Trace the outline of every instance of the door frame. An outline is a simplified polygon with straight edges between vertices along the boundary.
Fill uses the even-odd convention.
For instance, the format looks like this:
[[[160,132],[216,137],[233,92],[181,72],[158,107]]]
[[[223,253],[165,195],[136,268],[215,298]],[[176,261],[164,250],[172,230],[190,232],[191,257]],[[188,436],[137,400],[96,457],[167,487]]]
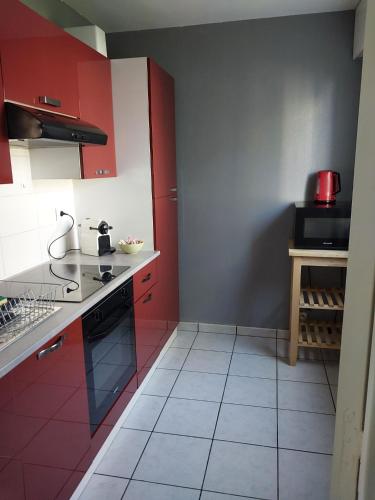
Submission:
[[[372,498],[370,494],[374,495],[375,489],[375,476],[373,472],[375,469],[375,341],[372,342],[369,370],[367,396],[367,400],[364,423],[363,442],[360,464],[358,487],[358,500],[364,500]],[[375,314],[374,316],[373,331],[372,335],[374,340],[375,328]]]
[[[355,500],[357,496],[359,468],[362,451],[362,442],[367,394],[374,312],[375,278],[375,230],[374,225],[375,203],[375,62],[375,0],[368,0],[366,23],[362,79],[353,193],[351,232],[350,236],[346,294],[339,378],[334,449],[331,482],[331,500]],[[375,364],[374,358],[371,362],[371,369]]]

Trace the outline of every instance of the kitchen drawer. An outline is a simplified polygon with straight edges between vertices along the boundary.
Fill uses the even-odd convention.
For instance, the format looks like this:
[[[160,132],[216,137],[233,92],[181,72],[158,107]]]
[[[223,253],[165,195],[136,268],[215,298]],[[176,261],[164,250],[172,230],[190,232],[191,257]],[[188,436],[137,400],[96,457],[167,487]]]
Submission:
[[[141,270],[136,273],[133,278],[134,296],[134,302],[136,302],[150,289],[154,286],[157,281],[157,269],[156,258]]]
[[[153,287],[142,296],[135,304],[135,318],[136,340],[137,366],[138,375],[145,367],[147,372],[151,365],[149,361],[156,352],[160,350],[161,340],[164,336],[166,332],[166,323],[160,319],[160,288],[157,282]]]

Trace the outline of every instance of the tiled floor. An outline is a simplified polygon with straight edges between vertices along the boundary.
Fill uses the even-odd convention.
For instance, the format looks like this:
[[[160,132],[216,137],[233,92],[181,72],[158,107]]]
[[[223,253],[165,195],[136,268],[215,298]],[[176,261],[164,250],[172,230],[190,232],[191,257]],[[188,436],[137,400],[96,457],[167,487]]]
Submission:
[[[338,363],[334,356],[318,352],[302,352],[296,367],[291,367],[286,363],[287,332],[252,328],[218,327],[202,324],[199,333],[197,324],[184,324],[127,418],[82,495],[80,500],[117,500],[236,500],[248,498],[270,500],[328,500],[329,481],[335,417],[334,399],[337,385]]]

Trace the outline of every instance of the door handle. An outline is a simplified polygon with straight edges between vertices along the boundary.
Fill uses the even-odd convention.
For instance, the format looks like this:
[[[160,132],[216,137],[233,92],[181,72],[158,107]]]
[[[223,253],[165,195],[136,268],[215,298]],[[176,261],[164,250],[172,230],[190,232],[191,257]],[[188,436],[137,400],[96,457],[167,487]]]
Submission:
[[[66,335],[62,335],[57,339],[56,343],[53,344],[49,347],[40,351],[37,355],[38,360],[42,359],[51,353],[59,349],[63,346],[65,339]]]
[[[153,295],[152,297],[152,293],[148,294],[148,295],[143,302],[143,304],[145,304],[151,301],[152,301]]]
[[[49,105],[55,107],[61,107],[61,101],[58,99],[52,98],[48,96],[39,96],[39,103]]]
[[[149,273],[142,279],[142,283],[148,282],[151,278],[152,277],[152,273]]]
[[[98,175],[108,175],[112,172],[108,169],[99,169],[95,171],[95,174]]]

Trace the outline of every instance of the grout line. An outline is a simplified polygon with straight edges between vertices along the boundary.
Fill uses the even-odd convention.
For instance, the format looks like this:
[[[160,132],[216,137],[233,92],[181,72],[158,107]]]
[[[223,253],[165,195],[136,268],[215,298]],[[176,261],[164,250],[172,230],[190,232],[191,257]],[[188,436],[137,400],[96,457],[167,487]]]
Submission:
[[[278,373],[278,362],[279,356],[277,356],[276,365],[276,427],[277,449],[277,478],[276,476],[277,482],[277,499],[279,500],[280,494],[280,489],[279,485],[280,481],[280,475],[279,452],[279,407],[278,386],[279,382]],[[279,331],[276,331],[276,352],[278,355],[278,337],[277,332]]]
[[[229,354],[233,352],[231,351],[220,349],[211,349],[199,347],[200,348],[194,348],[192,347],[191,351],[198,351],[215,352],[221,352]]]
[[[268,445],[250,442],[236,441],[233,440],[214,437],[199,436],[195,435],[178,433],[174,432],[166,432],[154,430],[153,434],[176,436],[209,441],[214,441],[233,444],[240,444],[246,446],[251,446],[260,448],[275,449],[273,450],[281,449],[290,451],[294,451],[313,454],[332,456],[332,453],[329,453],[289,447],[283,446],[278,446],[278,444],[275,446]],[[127,428],[127,429],[146,432],[152,432],[150,431],[146,431],[143,429]]]
[[[134,476],[134,474],[142,458],[151,438],[154,432],[155,428],[166,405],[168,401],[170,395],[174,387],[181,372],[181,368],[180,370],[174,370],[179,372],[173,384],[172,385],[160,412],[151,431],[148,439],[142,451],[130,477],[129,482],[122,496],[122,500],[124,499],[127,490],[130,483]],[[191,348],[190,348],[184,362],[185,364],[186,359],[189,354],[191,350]],[[197,336],[195,336],[194,341],[196,337]]]
[[[306,410],[302,410],[290,408],[279,408],[279,410],[284,411],[290,411],[302,413],[314,414],[331,416],[335,414],[331,413],[321,412]],[[276,410],[276,407],[268,406],[264,406],[252,404],[244,403],[238,403],[223,401],[223,405],[227,405],[242,406],[260,408],[271,409]],[[192,398],[176,396],[169,396],[170,399],[184,399],[196,401],[206,402],[221,403],[217,400],[212,400]],[[148,395],[150,394],[145,394]],[[162,396],[165,397],[167,396]]]
[[[323,364],[327,379],[330,393],[334,409],[336,415],[336,405],[333,393],[331,386],[331,384],[329,380],[326,364],[326,360],[323,359]]]
[[[209,451],[202,481],[201,491],[199,496],[199,500],[201,500],[203,489],[204,484],[207,472],[209,462],[211,454],[215,436],[220,415],[223,403],[224,395],[229,375],[230,368],[232,360],[234,349],[235,344],[237,339],[237,325],[236,327],[234,337],[234,341],[231,355],[227,373],[224,385],[221,399],[216,419],[210,447]]]
[[[226,373],[218,372],[210,372],[194,370],[188,370],[183,368],[179,369],[173,368],[166,368],[162,367],[157,369],[176,371],[183,371],[191,373],[199,373],[215,375],[226,375]],[[279,379],[280,381],[285,382],[290,382],[307,384],[316,385],[321,385],[325,386],[330,385],[337,385],[335,384],[327,384],[323,382],[312,382],[297,380],[283,379]],[[250,378],[252,379],[254,378],[259,379],[276,380],[276,378],[264,377],[258,377],[246,375],[240,375],[231,373],[227,373],[232,377]],[[211,350],[207,352],[212,352]],[[271,359],[276,359],[275,357]],[[226,353],[229,354],[231,353]],[[237,353],[232,353],[235,354]]]
[[[232,493],[228,496],[235,498],[243,499],[248,500],[269,500],[262,497],[251,497],[240,495],[234,494],[236,493]],[[202,490],[202,492],[216,493],[222,496],[227,496],[228,494],[223,492],[220,492],[216,490],[208,490],[204,489],[206,490]]]

